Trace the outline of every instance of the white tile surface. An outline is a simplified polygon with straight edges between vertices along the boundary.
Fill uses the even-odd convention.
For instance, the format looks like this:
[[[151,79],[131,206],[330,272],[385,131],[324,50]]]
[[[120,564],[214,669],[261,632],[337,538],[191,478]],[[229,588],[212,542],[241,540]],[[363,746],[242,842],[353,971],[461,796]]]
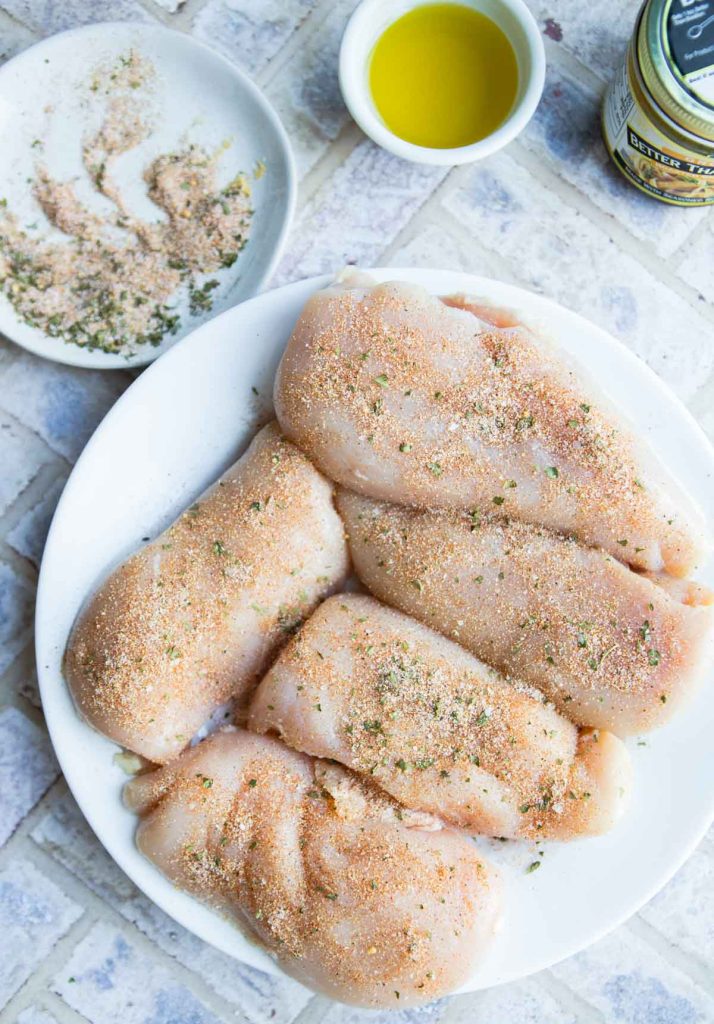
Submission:
[[[610,75],[623,56],[632,32],[637,13],[641,5],[639,0],[620,0],[615,6],[607,0],[553,0],[534,0],[530,6],[546,36],[567,50],[605,80],[609,80]]]
[[[98,923],[78,945],[69,959],[53,978],[52,988],[73,1008],[94,1024],[220,1024],[220,1020],[183,985],[174,979],[170,971],[146,956],[144,951],[108,924]]]
[[[626,929],[621,930],[553,969],[552,973],[602,1013],[607,1021],[629,1024],[697,1024],[714,1020],[714,1000],[641,940]]]
[[[685,401],[706,383],[714,368],[714,349],[711,323],[687,302],[666,288],[633,256],[619,248],[614,240],[574,205],[569,196],[567,202],[505,153],[470,169],[457,188],[447,191],[442,205],[473,233],[481,245],[507,260],[519,280],[528,287],[552,297],[604,327],[634,349]]]
[[[635,192],[611,169],[599,137],[599,97],[625,47],[640,0],[528,0],[547,41],[549,68],[544,100],[528,130],[507,153],[457,172],[405,164],[362,139],[348,118],[337,84],[336,57],[343,28],[356,0],[0,0],[0,63],[47,33],[102,19],[165,21],[213,46],[263,82],[291,137],[303,183],[296,222],[275,280],[281,282],[336,269],[349,262],[452,267],[523,284],[577,309],[615,333],[671,384],[714,438],[714,211],[671,210]],[[714,963],[711,839],[642,912],[640,930],[624,928],[545,976],[393,1015],[367,1013],[316,999],[297,984],[245,968],[197,940],[153,906],[110,860],[61,786],[44,795],[58,773],[45,731],[20,710],[0,706],[0,957],[0,1024],[63,1024],[84,1019],[96,1024],[422,1024],[700,1024],[714,1020],[711,994],[698,985]],[[74,370],[34,358],[0,339],[0,545],[0,671],[6,695],[30,713],[37,696],[23,650],[31,639],[33,575],[63,480],[99,421],[130,382],[130,375]],[[30,839],[17,828],[35,808]]]
[[[81,915],[83,909],[65,894],[60,887],[31,864],[18,859],[12,861],[0,871],[0,932],[3,952],[0,958],[0,1006],[4,1004],[27,980],[51,952],[58,941]]]
[[[0,712],[0,847],[8,840],[16,828],[58,776],[59,770],[46,731],[38,727],[15,708],[10,707]]]
[[[34,599],[34,588],[7,564],[0,562],[0,674],[6,670],[30,637]]]
[[[219,50],[248,72],[254,74],[260,71],[288,40],[314,6],[313,0],[208,0],[195,17],[193,29],[195,36]]]
[[[303,277],[336,271],[349,263],[374,264],[379,256],[426,201],[446,174],[447,169],[407,163],[379,148],[369,140],[364,140],[349,155],[306,207],[292,232],[292,239],[275,275],[275,283],[280,284]]]

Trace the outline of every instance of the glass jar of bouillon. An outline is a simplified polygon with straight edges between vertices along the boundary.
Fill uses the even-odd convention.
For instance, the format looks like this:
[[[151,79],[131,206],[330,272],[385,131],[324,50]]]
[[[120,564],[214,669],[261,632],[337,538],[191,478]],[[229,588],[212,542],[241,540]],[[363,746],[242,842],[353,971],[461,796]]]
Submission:
[[[714,0],[646,0],[640,12],[626,58],[606,93],[603,110],[603,132],[608,151],[621,172],[641,190],[665,202],[682,206],[714,205]]]

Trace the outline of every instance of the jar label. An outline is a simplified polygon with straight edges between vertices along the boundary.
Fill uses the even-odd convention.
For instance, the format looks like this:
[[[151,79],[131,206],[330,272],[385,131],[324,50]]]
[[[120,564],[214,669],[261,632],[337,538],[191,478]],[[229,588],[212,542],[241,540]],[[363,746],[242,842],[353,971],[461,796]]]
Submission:
[[[680,206],[714,204],[714,159],[682,148],[662,133],[648,118],[637,102],[630,87],[627,65],[623,64],[611,83],[605,98],[603,112],[603,131],[608,150],[622,173],[640,189],[663,200]]]
[[[667,38],[672,64],[687,87],[697,97],[707,103],[714,105],[714,0],[671,0],[666,26]]]

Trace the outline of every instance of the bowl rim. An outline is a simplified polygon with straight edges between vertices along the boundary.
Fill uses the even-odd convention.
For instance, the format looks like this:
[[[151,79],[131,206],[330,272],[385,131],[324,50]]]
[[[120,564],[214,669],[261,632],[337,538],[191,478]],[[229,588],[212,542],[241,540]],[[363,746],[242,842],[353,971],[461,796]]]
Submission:
[[[434,148],[421,146],[402,139],[388,128],[374,110],[369,93],[354,63],[359,35],[369,28],[384,10],[384,0],[362,0],[350,18],[342,38],[339,57],[339,82],[343,98],[351,115],[360,128],[378,145],[397,156],[413,162],[433,165],[450,166],[473,162],[488,156],[504,147],[520,133],[534,114],[544,89],[546,61],[544,44],[536,20],[524,0],[492,0],[509,11],[523,31],[531,67],[522,96],[501,125],[485,138],[465,146],[450,148]],[[418,7],[438,0],[401,0],[399,11],[389,23]],[[449,0],[462,6],[476,7],[479,0]]]

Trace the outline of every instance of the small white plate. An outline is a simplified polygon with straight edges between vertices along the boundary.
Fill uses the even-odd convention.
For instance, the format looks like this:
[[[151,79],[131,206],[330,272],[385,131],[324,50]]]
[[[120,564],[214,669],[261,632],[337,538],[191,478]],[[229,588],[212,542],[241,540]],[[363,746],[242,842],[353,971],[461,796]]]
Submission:
[[[224,919],[172,886],[136,849],[133,839],[136,820],[122,805],[120,796],[125,777],[111,759],[118,748],[79,720],[62,676],[62,655],[72,623],[84,599],[110,567],[171,522],[246,446],[259,419],[269,414],[274,373],[289,334],[306,299],[328,279],[319,278],[293,284],[251,300],[204,325],[140,377],[111,410],[82,454],[64,491],[52,525],[41,569],[36,614],[37,662],[44,710],[61,767],[81,808],[110,855],[154,902],[195,934],[243,962],[274,972],[275,963]],[[507,898],[505,923],[496,947],[466,988],[479,989],[536,972],[580,950],[629,917],[662,886],[689,855],[714,816],[709,750],[714,726],[714,688],[706,687],[670,725],[647,738],[645,747],[629,741],[635,768],[635,793],[629,812],[610,835],[566,845],[546,844],[541,870],[526,875],[525,867],[535,859],[532,843],[480,843],[504,873]],[[449,271],[381,269],[372,272],[378,280],[403,279],[418,283],[437,294],[465,291],[518,310],[527,319],[541,323],[588,368],[594,378],[631,417],[703,508],[714,509],[714,452],[690,415],[653,372],[603,330],[551,301],[510,285]],[[701,573],[702,581],[714,585],[714,564]]]
[[[146,219],[158,219],[158,211],[148,199],[141,173],[153,158],[194,142],[211,153],[224,146],[219,162],[219,183],[225,184],[242,171],[249,177],[259,161],[266,165],[263,177],[252,183],[254,213],[250,240],[232,268],[219,270],[212,311],[195,318],[182,314],[182,329],[157,347],[146,345],[131,357],[90,350],[53,338],[21,321],[6,298],[0,294],[0,332],[40,356],[73,365],[103,369],[145,366],[205,320],[256,293],[274,268],[286,237],[295,202],[296,178],[289,143],[278,117],[257,87],[226,59],[186,35],[163,27],[142,24],[106,23],[65,31],[28,49],[0,68],[0,195],[25,225],[38,224],[38,233],[62,240],[64,236],[50,226],[32,194],[31,182],[35,176],[38,157],[59,179],[79,178],[79,194],[91,209],[106,216],[110,205],[89,187],[81,160],[81,141],[95,120],[88,106],[90,78],[96,66],[110,65],[132,48],[149,60],[157,71],[155,84],[146,102],[155,115],[155,126],[149,138],[117,162],[116,178],[130,207]]]

